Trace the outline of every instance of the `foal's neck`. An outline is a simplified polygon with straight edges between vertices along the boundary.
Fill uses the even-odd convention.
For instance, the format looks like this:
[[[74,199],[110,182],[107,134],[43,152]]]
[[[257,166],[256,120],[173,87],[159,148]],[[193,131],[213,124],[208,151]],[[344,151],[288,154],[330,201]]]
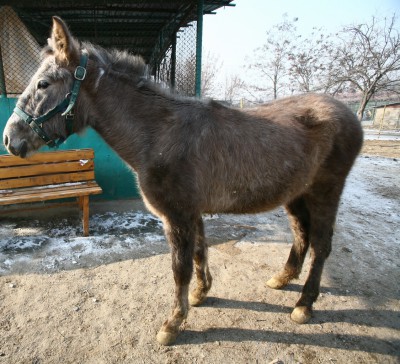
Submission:
[[[139,78],[135,79],[117,72],[110,71],[104,73],[97,82],[91,82],[97,85],[97,90],[92,90],[91,95],[85,102],[85,108],[89,107],[92,120],[87,121],[123,159],[136,170],[139,169],[145,155],[151,154],[157,141],[157,131],[168,116],[173,96],[169,96],[151,85],[150,81],[144,81]]]

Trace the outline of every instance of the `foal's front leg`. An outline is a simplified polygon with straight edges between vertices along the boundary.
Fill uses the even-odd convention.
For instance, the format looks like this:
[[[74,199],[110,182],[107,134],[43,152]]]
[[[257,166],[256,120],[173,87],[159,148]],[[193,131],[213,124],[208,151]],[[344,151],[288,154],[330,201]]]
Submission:
[[[172,259],[172,266],[175,283],[175,296],[171,316],[165,321],[157,335],[158,342],[163,345],[170,345],[175,341],[178,335],[180,326],[187,316],[189,307],[188,300],[188,291],[193,269],[193,255],[196,230],[196,220],[181,216],[178,218],[167,219],[164,223],[165,233],[171,247]]]

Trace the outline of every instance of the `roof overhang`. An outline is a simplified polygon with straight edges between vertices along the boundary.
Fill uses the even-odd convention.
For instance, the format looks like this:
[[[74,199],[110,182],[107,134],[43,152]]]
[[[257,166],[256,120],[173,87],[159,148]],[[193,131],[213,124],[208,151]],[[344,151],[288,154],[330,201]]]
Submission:
[[[57,15],[66,21],[72,32],[78,39],[92,42],[107,48],[113,48],[126,49],[136,54],[141,54],[147,63],[154,64],[160,61],[169,47],[176,32],[182,27],[197,19],[197,0],[169,1],[148,1],[142,0],[109,2],[99,0],[61,1],[37,0],[20,0],[16,1],[0,1],[0,5],[9,5],[13,8],[40,45],[46,44],[50,29],[52,16]],[[204,0],[204,14],[212,14],[219,8],[226,6],[234,6],[231,0]]]

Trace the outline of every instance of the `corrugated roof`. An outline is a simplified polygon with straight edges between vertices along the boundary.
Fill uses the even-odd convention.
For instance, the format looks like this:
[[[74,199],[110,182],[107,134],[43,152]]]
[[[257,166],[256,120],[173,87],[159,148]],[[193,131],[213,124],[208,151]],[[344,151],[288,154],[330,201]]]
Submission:
[[[143,56],[147,63],[153,63],[162,59],[171,42],[174,33],[179,29],[197,18],[197,0],[167,1],[147,1],[143,0],[129,1],[110,1],[90,0],[60,1],[38,0],[21,0],[17,1],[0,1],[0,5],[10,5],[16,12],[40,45],[44,45],[48,39],[51,22],[51,17],[56,14],[66,21],[74,35],[81,40],[87,40],[107,48],[114,47],[122,49],[126,49]],[[224,6],[232,6],[232,0],[204,0],[204,14],[209,14]]]

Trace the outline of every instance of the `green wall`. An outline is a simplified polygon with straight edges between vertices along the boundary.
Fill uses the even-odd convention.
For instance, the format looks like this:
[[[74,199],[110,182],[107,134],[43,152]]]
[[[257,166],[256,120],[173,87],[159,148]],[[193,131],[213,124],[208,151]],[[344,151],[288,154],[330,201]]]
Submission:
[[[139,194],[135,175],[118,156],[93,129],[89,128],[81,135],[73,135],[64,143],[59,148],[60,150],[73,149],[90,148],[94,149],[95,155],[95,170],[96,180],[103,190],[103,194],[99,195],[99,198],[110,199],[139,198]],[[16,104],[16,98],[8,98],[0,97],[0,154],[8,154],[2,143],[2,138],[4,127]],[[41,151],[51,150],[47,147],[43,147]]]

